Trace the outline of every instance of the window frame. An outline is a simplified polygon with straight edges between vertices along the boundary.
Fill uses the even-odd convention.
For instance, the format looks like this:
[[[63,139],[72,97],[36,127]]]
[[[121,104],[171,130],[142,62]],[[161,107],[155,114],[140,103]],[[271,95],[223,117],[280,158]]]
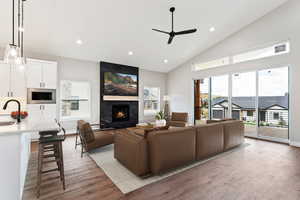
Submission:
[[[161,88],[156,86],[144,86],[143,89],[143,109],[144,115],[151,115],[155,114],[161,110]],[[144,93],[146,88],[151,90],[152,89],[158,89],[157,99],[147,99],[146,100],[145,95]],[[154,101],[157,101],[157,109],[145,109],[145,102],[148,101],[152,101],[152,105]],[[152,106],[153,108],[153,105]]]

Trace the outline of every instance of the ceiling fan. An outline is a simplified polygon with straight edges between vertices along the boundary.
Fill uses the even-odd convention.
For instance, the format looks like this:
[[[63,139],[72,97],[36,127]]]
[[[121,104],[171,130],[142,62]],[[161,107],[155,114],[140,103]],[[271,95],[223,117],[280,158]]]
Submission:
[[[170,11],[172,14],[172,31],[170,32],[164,31],[157,29],[151,29],[153,30],[161,33],[168,34],[169,36],[168,44],[171,44],[175,36],[180,35],[195,33],[198,30],[196,29],[191,29],[178,32],[175,32],[174,29],[174,15],[175,7],[171,7],[170,10]]]

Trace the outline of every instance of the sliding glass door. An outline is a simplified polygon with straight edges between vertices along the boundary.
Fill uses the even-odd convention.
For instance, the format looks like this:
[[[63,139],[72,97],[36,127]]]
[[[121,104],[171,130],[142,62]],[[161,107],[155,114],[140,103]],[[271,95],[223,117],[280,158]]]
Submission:
[[[248,72],[246,73],[237,73],[232,75],[232,101],[231,99],[232,107],[232,118],[243,121],[245,125],[245,135],[253,137],[257,136],[257,129],[256,98],[256,72]]]
[[[282,68],[275,68],[242,73],[237,73],[226,75],[211,77],[195,81],[195,105],[195,122],[201,122],[208,119],[219,120],[227,118],[232,118],[243,121],[245,125],[245,135],[251,137],[256,137],[278,141],[287,142],[289,138],[289,67],[284,67]]]
[[[279,68],[263,70],[258,72],[258,109],[259,113],[258,117],[259,121],[258,131],[258,135],[262,137],[273,138],[280,140],[288,140],[289,138],[288,132],[289,122],[289,70],[287,66],[283,68]]]
[[[228,85],[229,81],[229,77],[228,75],[224,75],[222,76],[217,76],[211,77],[211,118],[217,120],[222,119],[229,118],[228,93],[229,95]]]

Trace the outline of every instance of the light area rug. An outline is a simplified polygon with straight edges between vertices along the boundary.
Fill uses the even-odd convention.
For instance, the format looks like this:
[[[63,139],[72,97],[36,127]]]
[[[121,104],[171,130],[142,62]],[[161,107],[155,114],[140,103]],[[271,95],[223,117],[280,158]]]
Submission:
[[[128,193],[143,187],[144,186],[161,180],[171,176],[205,163],[211,160],[239,150],[249,145],[250,144],[244,143],[244,144],[236,148],[217,155],[205,160],[199,161],[187,166],[184,166],[161,175],[153,176],[144,179],[139,177],[135,175],[126,168],[114,158],[114,145],[109,145],[93,151],[88,154],[104,172],[121,191],[124,194]]]

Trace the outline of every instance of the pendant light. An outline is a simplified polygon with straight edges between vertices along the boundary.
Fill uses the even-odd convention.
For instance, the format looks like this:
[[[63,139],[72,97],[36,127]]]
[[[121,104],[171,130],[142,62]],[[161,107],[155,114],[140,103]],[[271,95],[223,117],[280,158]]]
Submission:
[[[24,68],[26,64],[26,59],[24,55],[24,2],[27,0],[19,0],[18,1],[18,35],[18,44],[20,51],[20,56],[17,58],[16,63],[20,68]],[[21,8],[21,15],[20,12],[20,6]],[[21,1],[21,5],[20,2],[20,1]],[[20,19],[21,16],[21,21]]]
[[[4,58],[4,62],[10,64],[16,64],[17,59],[20,55],[20,49],[15,43],[15,0],[12,0],[12,43],[7,45],[5,51]]]

